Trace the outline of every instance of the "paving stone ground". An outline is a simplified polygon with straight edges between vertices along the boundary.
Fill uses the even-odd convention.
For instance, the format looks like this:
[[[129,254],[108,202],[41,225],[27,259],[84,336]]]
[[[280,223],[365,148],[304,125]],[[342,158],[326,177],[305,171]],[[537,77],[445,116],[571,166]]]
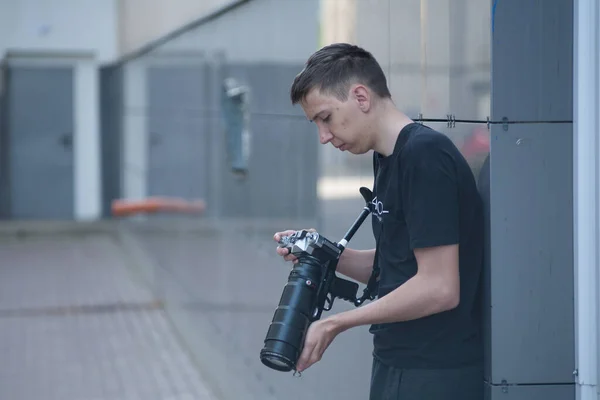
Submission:
[[[15,239],[0,238],[0,379],[0,399],[13,400],[209,400],[217,399],[182,345],[160,305],[132,270],[125,252],[110,235],[95,234],[76,236],[63,235]]]

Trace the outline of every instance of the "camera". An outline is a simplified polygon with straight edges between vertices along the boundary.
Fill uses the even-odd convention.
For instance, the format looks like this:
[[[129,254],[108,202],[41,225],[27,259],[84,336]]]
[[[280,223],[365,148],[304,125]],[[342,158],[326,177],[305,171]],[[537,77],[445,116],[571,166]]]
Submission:
[[[357,298],[358,284],[336,276],[336,270],[339,258],[350,240],[372,210],[372,192],[367,188],[361,187],[360,192],[366,203],[362,211],[351,227],[339,242],[333,242],[317,232],[302,230],[281,239],[278,245],[297,257],[298,261],[293,267],[289,275],[265,338],[263,347],[260,353],[261,362],[268,367],[278,371],[287,372],[296,369],[297,360],[301,352],[306,332],[311,323],[319,319],[324,311],[328,311],[332,308],[334,299],[339,298],[360,306],[365,300],[374,298],[378,271],[374,266],[372,274],[361,298]]]

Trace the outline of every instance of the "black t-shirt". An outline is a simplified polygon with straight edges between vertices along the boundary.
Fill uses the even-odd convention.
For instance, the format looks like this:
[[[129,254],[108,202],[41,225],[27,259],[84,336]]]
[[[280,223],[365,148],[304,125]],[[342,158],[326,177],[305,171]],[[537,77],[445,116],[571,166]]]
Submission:
[[[482,359],[479,288],[483,257],[483,220],[482,203],[472,171],[463,156],[447,136],[421,124],[411,123],[400,132],[392,155],[385,157],[376,152],[373,157],[375,178],[372,223],[377,246],[377,262],[380,269],[379,297],[385,296],[417,273],[417,263],[413,252],[414,248],[459,244],[460,302],[457,308],[415,320],[395,323],[374,325],[369,329],[374,335],[374,356],[386,364],[402,368],[445,368],[480,363]]]

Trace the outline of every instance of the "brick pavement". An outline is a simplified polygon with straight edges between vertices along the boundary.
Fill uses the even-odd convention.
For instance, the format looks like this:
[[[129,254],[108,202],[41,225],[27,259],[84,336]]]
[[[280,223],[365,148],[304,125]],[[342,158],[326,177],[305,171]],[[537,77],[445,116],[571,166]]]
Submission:
[[[0,239],[0,354],[0,399],[13,400],[209,400],[216,399],[173,330],[160,304],[128,265],[128,259],[123,250],[110,235],[96,234],[73,236],[59,235],[18,239],[4,236]]]

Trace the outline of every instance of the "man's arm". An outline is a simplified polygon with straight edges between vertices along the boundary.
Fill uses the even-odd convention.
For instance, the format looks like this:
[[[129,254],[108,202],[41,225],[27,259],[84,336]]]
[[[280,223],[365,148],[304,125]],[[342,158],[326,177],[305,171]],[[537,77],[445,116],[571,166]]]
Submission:
[[[330,317],[335,329],[340,332],[356,326],[371,324],[389,323],[416,319],[455,308],[458,304],[460,291],[459,282],[458,255],[458,245],[448,245],[429,248],[415,249],[414,253],[418,266],[418,273],[401,286],[383,297],[361,307],[337,314]]]
[[[357,250],[346,248],[340,257],[337,268],[337,272],[357,281],[362,283],[367,284],[373,269],[375,249],[365,250]]]

